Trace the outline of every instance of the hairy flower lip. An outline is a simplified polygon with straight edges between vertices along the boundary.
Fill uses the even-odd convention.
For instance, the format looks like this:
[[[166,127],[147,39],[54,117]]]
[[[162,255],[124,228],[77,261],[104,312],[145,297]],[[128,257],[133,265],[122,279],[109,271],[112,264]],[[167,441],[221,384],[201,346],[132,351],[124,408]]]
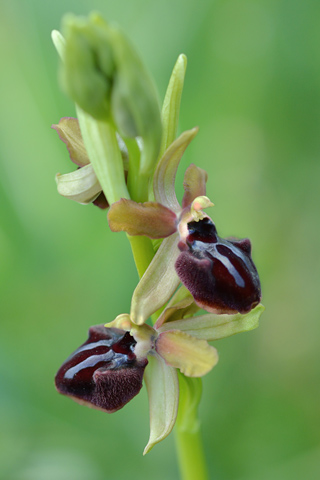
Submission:
[[[181,281],[192,294],[197,304],[209,312],[218,313],[227,313],[232,314],[237,312],[246,313],[253,309],[261,301],[261,288],[257,271],[251,257],[251,242],[247,239],[242,240],[234,239],[223,239],[218,236],[215,226],[211,219],[208,217],[194,224],[188,224],[189,234],[185,239],[185,243],[180,240],[178,247],[181,252],[175,264],[176,271]]]
[[[55,384],[58,392],[70,397],[79,403],[111,413],[120,409],[141,390],[144,370],[148,362],[146,358],[137,359],[134,353],[136,342],[128,332],[115,328],[108,329],[102,325],[97,325],[89,328],[89,336],[86,342],[79,347],[74,353],[70,355],[60,368],[55,377]]]

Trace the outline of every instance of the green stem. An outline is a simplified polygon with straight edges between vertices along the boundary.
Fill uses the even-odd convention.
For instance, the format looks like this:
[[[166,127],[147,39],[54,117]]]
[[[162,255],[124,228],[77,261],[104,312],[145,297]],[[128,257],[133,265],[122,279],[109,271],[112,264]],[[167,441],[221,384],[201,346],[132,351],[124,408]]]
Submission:
[[[198,405],[200,401],[202,392],[201,379],[197,378],[188,378],[179,373],[179,386],[180,390],[179,403],[179,410],[175,428],[175,434],[176,446],[181,477],[181,480],[208,480],[208,475],[201,436],[200,423],[198,416]]]
[[[141,174],[140,169],[141,153],[138,145],[136,139],[132,139],[126,138],[125,141],[128,150],[129,156],[129,169],[127,183],[131,199],[137,202],[144,202],[148,200],[148,192],[151,173],[145,174]]]
[[[127,184],[131,199],[137,202],[145,202],[148,198],[148,188],[149,178],[146,177],[139,174],[140,156],[140,150],[135,139],[126,138],[125,141],[128,151],[129,157],[129,169],[127,181]],[[127,235],[128,239],[130,243],[136,267],[140,278],[141,278],[148,267],[154,256],[155,252],[151,240],[144,236],[133,236]]]
[[[98,179],[109,202],[111,204],[117,201],[121,198],[130,198],[126,184],[124,174],[123,163],[116,135],[115,129],[111,122],[105,122],[97,121],[77,107],[77,112],[83,137],[88,154]],[[131,237],[128,235],[136,267],[140,278],[144,273],[152,259],[154,255],[154,250],[150,239],[142,236],[136,237]],[[130,193],[133,200],[138,201],[144,201],[144,198],[137,198],[144,190],[147,196],[148,189],[148,182],[145,178],[145,187],[143,191],[142,187],[142,181],[138,173],[134,171],[133,179],[131,183],[135,186]],[[131,161],[131,167],[134,167],[139,159],[133,157],[133,161]],[[131,146],[129,154],[133,151],[136,157],[137,153]]]
[[[128,239],[130,242],[131,247],[136,267],[140,278],[141,278],[144,273],[148,267],[154,255],[154,252],[151,240],[149,238],[142,236],[131,236],[127,235]]]
[[[175,434],[177,451],[181,477],[181,480],[208,480],[208,473],[206,468],[202,442],[200,434],[200,427],[191,432],[184,431],[176,427]]]

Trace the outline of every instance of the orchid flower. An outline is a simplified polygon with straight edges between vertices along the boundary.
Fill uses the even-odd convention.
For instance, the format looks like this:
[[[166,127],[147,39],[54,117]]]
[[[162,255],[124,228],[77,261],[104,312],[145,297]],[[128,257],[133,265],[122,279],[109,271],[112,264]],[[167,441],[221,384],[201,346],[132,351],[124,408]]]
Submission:
[[[112,232],[126,231],[129,238],[140,279],[132,295],[130,312],[119,315],[109,323],[90,327],[88,339],[61,365],[55,378],[57,391],[80,403],[110,413],[121,409],[140,392],[144,380],[147,388],[150,414],[150,437],[143,453],[148,453],[154,445],[167,437],[176,423],[179,401],[184,422],[186,418],[186,389],[178,385],[189,382],[193,416],[201,396],[200,380],[196,381],[210,371],[218,363],[218,352],[209,342],[256,328],[264,307],[260,304],[261,292],[259,277],[251,256],[251,244],[248,239],[220,238],[214,224],[204,210],[214,205],[206,195],[207,172],[192,164],[187,168],[184,178],[184,195],[180,206],[175,193],[175,178],[179,163],[186,149],[199,130],[195,127],[176,138],[181,95],[186,67],[186,56],[180,55],[172,73],[161,113],[153,83],[136,53],[122,32],[95,13],[87,18],[66,16],[63,25],[64,37],[58,32],[53,32],[53,39],[61,58],[61,76],[65,90],[75,102],[79,120],[64,117],[54,128],[67,147],[71,159],[79,168],[74,172],[56,177],[59,193],[81,203],[97,202],[104,193],[104,208],[109,204],[108,221]],[[190,422],[185,432],[193,434]],[[154,326],[146,323],[150,316]],[[198,314],[201,307],[207,312]]]
[[[105,325],[97,325],[90,328],[88,340],[75,351],[60,368],[56,376],[56,387],[59,392],[70,397],[79,403],[111,413],[120,409],[140,392],[144,377],[149,397],[150,419],[150,437],[143,453],[148,453],[154,445],[168,436],[176,422],[179,400],[178,370],[187,377],[201,377],[210,371],[218,362],[217,349],[207,343],[213,341],[256,328],[264,307],[260,305],[246,314],[225,315],[207,314],[200,316],[190,316],[198,310],[191,295],[183,286],[176,293],[153,327],[146,324],[135,325],[128,314],[119,315],[115,320]]]
[[[159,162],[155,172],[153,186],[155,202],[138,203],[131,200],[122,199],[112,205],[108,213],[109,227],[114,231],[125,231],[131,235],[145,235],[154,239],[165,238],[133,296],[131,318],[137,324],[143,323],[149,317],[151,305],[160,304],[169,299],[181,281],[192,294],[198,306],[210,312],[223,314],[246,313],[259,304],[261,293],[260,283],[257,271],[251,257],[251,244],[249,239],[223,239],[218,236],[214,223],[202,209],[213,206],[206,194],[207,173],[193,164],[187,168],[184,178],[184,194],[181,207],[177,200],[174,186],[176,173],[181,157],[199,129],[195,128],[185,132],[169,146]],[[155,290],[149,290],[149,279],[156,276],[158,282]]]

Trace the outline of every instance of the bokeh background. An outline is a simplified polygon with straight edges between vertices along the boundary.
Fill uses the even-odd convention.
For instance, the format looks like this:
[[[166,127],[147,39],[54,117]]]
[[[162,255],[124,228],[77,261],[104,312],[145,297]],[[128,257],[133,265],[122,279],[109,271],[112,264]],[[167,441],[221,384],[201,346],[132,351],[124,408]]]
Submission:
[[[59,27],[64,12],[83,14],[95,9],[123,26],[154,76],[162,99],[177,55],[184,51],[189,61],[181,111],[180,131],[199,125],[200,132],[185,155],[176,182],[180,195],[183,171],[192,161],[209,172],[208,193],[216,205],[211,212],[220,234],[251,238],[253,245],[253,255],[261,276],[266,311],[257,330],[217,342],[220,364],[204,379],[204,392],[200,413],[211,480],[292,480],[320,478],[319,359],[319,254],[320,100],[319,27],[320,3],[316,0],[113,0],[9,0],[1,1],[0,32],[1,71],[0,186],[0,295],[1,326],[0,343],[0,478],[6,480],[67,480],[178,479],[173,433],[144,458],[141,453],[149,435],[146,388],[120,412],[109,415],[80,406],[56,393],[53,382],[56,370],[69,353],[85,340],[89,325],[112,320],[117,314],[128,311],[137,276],[125,234],[110,234],[105,213],[92,206],[84,207],[57,196],[54,175],[72,170],[66,149],[50,126],[64,116],[74,116],[74,106],[60,90],[57,77],[58,58],[50,39],[50,30]]]

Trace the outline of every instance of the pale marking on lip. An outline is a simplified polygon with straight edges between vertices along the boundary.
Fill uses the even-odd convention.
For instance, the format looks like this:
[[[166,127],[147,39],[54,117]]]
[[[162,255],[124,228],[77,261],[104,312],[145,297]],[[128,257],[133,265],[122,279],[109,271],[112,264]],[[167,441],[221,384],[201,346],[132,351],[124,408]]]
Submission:
[[[245,282],[244,280],[231,262],[226,256],[217,251],[217,247],[219,244],[224,246],[230,249],[233,254],[239,258],[246,264],[246,259],[245,255],[230,243],[228,242],[227,244],[218,240],[218,242],[210,244],[205,243],[200,241],[195,241],[192,247],[196,246],[200,250],[207,253],[222,263],[227,269],[230,274],[234,279],[236,283],[239,287],[244,288],[245,286]],[[211,254],[208,248],[208,244],[214,250],[214,254]]]
[[[89,350],[103,346],[107,347],[111,347],[113,343],[113,339],[103,339],[96,342],[94,342],[87,344],[82,345],[69,356],[64,363],[68,362],[74,357],[80,353],[84,351]]]
[[[76,365],[67,370],[64,375],[64,378],[68,379],[72,379],[77,373],[83,369],[93,367],[98,363],[101,362],[107,362],[113,359],[114,357],[114,353],[111,349],[107,353],[99,355],[92,355]]]
[[[110,347],[112,345],[113,341],[113,339],[103,339],[98,341],[83,345],[76,350],[73,355],[74,355],[83,351],[96,348],[102,346]]]
[[[215,252],[215,256],[227,269],[230,274],[234,279],[237,285],[240,287],[244,288],[245,286],[245,282],[237,270],[228,258],[224,255],[218,252],[215,243],[214,248]]]

